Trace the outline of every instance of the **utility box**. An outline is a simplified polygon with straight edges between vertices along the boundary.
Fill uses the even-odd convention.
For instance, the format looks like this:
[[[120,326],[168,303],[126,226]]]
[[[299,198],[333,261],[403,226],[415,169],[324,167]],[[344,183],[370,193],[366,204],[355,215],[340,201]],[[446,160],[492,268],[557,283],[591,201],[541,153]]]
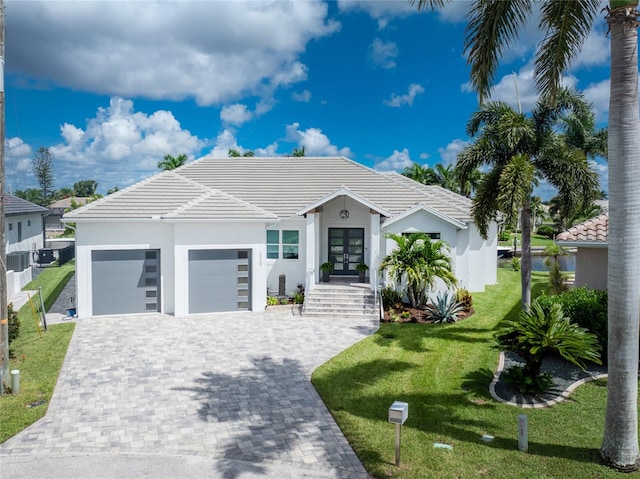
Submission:
[[[408,403],[399,401],[395,401],[389,409],[388,414],[388,422],[403,425],[408,417]]]

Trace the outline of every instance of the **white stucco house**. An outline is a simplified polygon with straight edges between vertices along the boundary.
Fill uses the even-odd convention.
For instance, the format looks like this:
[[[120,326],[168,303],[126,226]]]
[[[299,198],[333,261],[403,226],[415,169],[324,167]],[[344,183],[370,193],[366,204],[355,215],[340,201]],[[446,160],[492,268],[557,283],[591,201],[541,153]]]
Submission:
[[[33,258],[33,253],[42,248],[44,240],[44,218],[48,213],[48,209],[9,194],[5,198],[5,229],[7,264],[7,298],[9,302],[14,294],[20,291],[22,287],[32,279],[31,263]]]
[[[334,264],[332,278],[356,276],[355,266],[362,261],[370,267],[368,280],[372,286],[380,281],[376,267],[395,244],[384,234],[424,232],[447,241],[451,248],[455,273],[461,285],[475,293],[496,282],[497,254],[496,225],[492,223],[487,241],[481,237],[470,216],[471,200],[439,187],[422,185],[395,173],[383,174],[343,157],[206,158],[157,175],[64,215],[63,221],[76,223],[77,312],[80,317],[157,311],[178,316],[206,312],[242,310],[264,311],[267,295],[278,291],[279,276],[285,274],[287,291],[293,291],[300,282],[311,292],[321,279],[320,264],[329,261]]]
[[[559,246],[576,248],[576,258],[575,287],[585,286],[592,289],[607,290],[608,260],[608,212],[605,213],[574,226],[568,230],[557,235],[556,241]]]

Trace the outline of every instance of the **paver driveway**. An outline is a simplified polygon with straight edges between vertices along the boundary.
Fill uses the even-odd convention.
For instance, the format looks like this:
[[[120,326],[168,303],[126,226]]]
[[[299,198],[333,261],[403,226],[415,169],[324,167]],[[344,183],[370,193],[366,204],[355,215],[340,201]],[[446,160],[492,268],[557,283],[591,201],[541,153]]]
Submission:
[[[249,477],[318,477],[359,478],[368,476],[308,379],[314,369],[332,356],[375,331],[378,322],[368,319],[312,319],[284,313],[248,313],[196,315],[182,318],[163,315],[94,318],[79,320],[48,412],[45,418],[0,446],[1,477],[25,477],[38,473],[42,477],[141,477],[202,477],[244,478]]]

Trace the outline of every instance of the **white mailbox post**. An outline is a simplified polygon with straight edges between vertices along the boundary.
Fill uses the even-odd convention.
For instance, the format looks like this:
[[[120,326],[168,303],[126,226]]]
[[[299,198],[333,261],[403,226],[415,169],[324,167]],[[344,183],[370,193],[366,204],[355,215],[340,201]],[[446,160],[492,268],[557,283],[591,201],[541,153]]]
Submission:
[[[395,462],[396,466],[400,466],[400,447],[401,429],[401,425],[404,424],[408,417],[408,403],[399,401],[394,401],[394,402],[389,409],[388,414],[388,422],[396,424],[396,441]]]

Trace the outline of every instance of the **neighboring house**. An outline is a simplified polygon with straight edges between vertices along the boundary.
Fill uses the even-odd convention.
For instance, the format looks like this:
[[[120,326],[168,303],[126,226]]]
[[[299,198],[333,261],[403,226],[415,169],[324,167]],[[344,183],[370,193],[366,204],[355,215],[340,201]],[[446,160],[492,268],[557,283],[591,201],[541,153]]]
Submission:
[[[47,209],[7,193],[4,200],[5,216],[5,230],[7,261],[7,294],[8,300],[26,284],[31,280],[31,265],[34,253],[43,247],[44,236],[43,229],[43,219],[48,213]]]
[[[575,287],[586,286],[592,289],[607,290],[608,260],[608,213],[604,213],[596,217],[579,224],[556,236],[556,241],[559,246],[577,248],[576,260]]]
[[[79,206],[86,204],[91,199],[86,197],[75,197],[73,198],[65,198],[50,204],[48,208],[49,214],[45,219],[45,229],[48,235],[49,236],[64,232],[65,227],[61,220],[62,217],[67,210],[72,206],[72,202]]]
[[[397,174],[382,174],[343,157],[303,158],[288,157],[254,158],[205,158],[171,171],[165,171],[123,190],[65,214],[63,221],[76,222],[76,242],[77,306],[79,316],[134,313],[158,311],[179,316],[196,313],[239,310],[264,310],[268,293],[277,295],[280,275],[285,275],[287,292],[293,291],[300,282],[310,291],[321,279],[320,265],[328,260],[334,264],[333,277],[357,277],[356,264],[364,261],[369,267],[369,282],[373,287],[381,279],[376,271],[381,260],[395,245],[384,233],[425,232],[450,244],[455,273],[461,285],[472,291],[483,291],[486,285],[496,283],[497,253],[497,225],[491,224],[488,240],[483,240],[471,219],[471,200],[436,186],[425,186]]]

